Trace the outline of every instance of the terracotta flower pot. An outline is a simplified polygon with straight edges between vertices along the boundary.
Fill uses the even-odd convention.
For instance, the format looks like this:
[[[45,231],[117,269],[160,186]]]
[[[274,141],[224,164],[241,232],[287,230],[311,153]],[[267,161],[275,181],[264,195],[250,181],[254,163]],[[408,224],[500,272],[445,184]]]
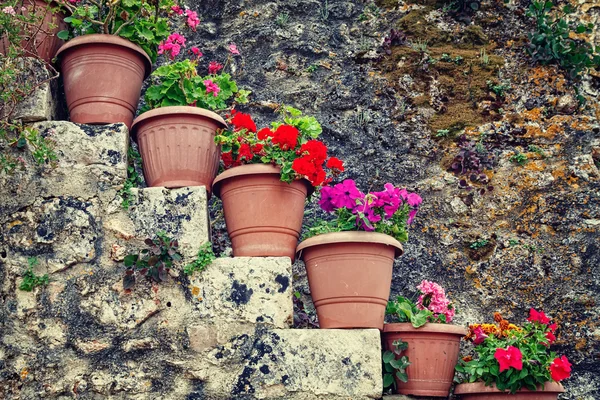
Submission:
[[[409,382],[405,383],[396,378],[397,392],[403,394],[426,396],[447,397],[451,387],[459,354],[461,338],[467,334],[467,329],[460,326],[445,324],[429,323],[417,329],[409,323],[397,323],[393,324],[386,324],[384,328],[384,344],[387,350],[392,350],[394,341],[401,340],[408,343],[408,349],[401,354],[407,356],[411,365],[406,368]]]
[[[139,99],[143,81],[151,72],[151,61],[147,54],[140,48],[127,40],[114,35],[100,34],[91,34],[74,38],[61,47],[57,53],[62,71],[67,104],[72,122],[86,124],[101,124],[124,123],[130,128]]]
[[[41,18],[38,25],[30,27],[27,31],[21,34],[25,37],[21,42],[21,46],[26,50],[27,54],[32,56],[36,54],[47,63],[50,63],[56,52],[64,42],[56,36],[58,32],[67,29],[67,25],[64,21],[65,15],[63,12],[57,12],[53,14],[51,9],[58,7],[56,3],[49,3],[43,0],[25,0],[22,5],[28,9],[22,13],[27,16],[30,11],[34,11],[37,16]],[[0,54],[6,54],[9,45],[8,38],[4,37],[0,42]],[[21,13],[22,11],[16,7],[15,11]],[[30,39],[32,35],[35,35],[35,40]],[[18,2],[20,8],[21,6]]]
[[[174,106],[158,108],[144,113],[134,120],[131,131],[133,138],[137,141],[143,161],[144,176],[148,186],[163,186],[169,188],[175,188],[187,186],[205,186],[210,196],[213,181],[217,173],[220,154],[220,147],[216,145],[214,139],[217,129],[226,127],[225,121],[217,114],[208,110],[189,106]]]
[[[508,391],[500,391],[493,386],[487,386],[482,382],[477,382],[473,383],[466,383],[457,385],[453,394],[459,395],[460,399],[467,400],[486,400],[491,399],[504,400],[556,400],[559,394],[566,392],[560,383],[552,382],[546,382],[543,387],[536,391],[531,391],[526,389],[522,389],[511,395]]]
[[[402,244],[390,236],[381,233],[352,231],[322,234],[303,241],[296,250],[299,257],[305,262],[312,298],[317,311],[320,328],[374,328],[383,329],[385,309],[389,299],[394,259],[403,253]]]
[[[227,230],[232,243],[234,256],[267,257],[288,257],[293,260],[301,229],[306,198],[312,187],[306,180],[296,181],[289,184],[281,181],[279,168],[264,164],[250,164],[232,168],[217,176],[213,184],[213,192],[222,200]]]

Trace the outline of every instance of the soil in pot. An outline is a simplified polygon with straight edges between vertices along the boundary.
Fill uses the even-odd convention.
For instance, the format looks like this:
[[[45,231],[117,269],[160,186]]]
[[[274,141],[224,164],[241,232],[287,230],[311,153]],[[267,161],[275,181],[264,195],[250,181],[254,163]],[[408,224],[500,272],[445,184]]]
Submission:
[[[511,395],[508,391],[501,392],[493,386],[487,386],[482,382],[461,384],[457,385],[453,393],[463,400],[486,400],[490,399],[495,400],[556,400],[559,394],[565,392],[564,388],[560,383],[552,382],[546,382],[543,388],[541,387],[536,391],[531,391],[526,389],[522,389]]]
[[[401,354],[407,356],[411,365],[406,368],[409,382],[405,383],[396,378],[397,393],[424,396],[447,397],[452,384],[460,349],[460,339],[468,333],[464,327],[454,325],[429,323],[419,328],[415,328],[409,323],[399,323],[397,324],[385,324],[383,338],[386,349],[392,350],[394,341],[399,340],[408,343],[408,349]]]
[[[150,58],[140,47],[118,36],[103,34],[91,34],[74,38],[61,47],[56,55],[59,61],[63,76],[64,88],[71,121],[84,124],[101,124],[124,123],[130,129],[140,96],[143,80],[149,75],[151,68]]]
[[[400,243],[388,235],[371,232],[337,232],[315,236],[304,241],[297,248],[298,255],[305,262],[312,298],[317,311],[320,328],[372,328],[383,329],[385,309],[389,298],[394,259],[402,254],[403,250]]]
[[[210,197],[213,180],[217,174],[220,154],[220,148],[215,144],[214,139],[217,129],[226,127],[225,121],[217,114],[205,109],[187,106],[175,106],[155,109],[140,115],[133,123],[131,133],[138,144],[143,161],[143,167],[145,179],[148,186],[161,186],[169,188],[175,188],[187,186],[205,186]]]
[[[234,167],[217,176],[213,184],[213,191],[222,201],[227,230],[232,243],[234,257],[246,256],[251,257],[288,257],[293,261],[302,225],[305,200],[312,188],[309,182],[305,180],[295,181],[288,183],[280,181],[280,168],[264,164],[253,164]]]

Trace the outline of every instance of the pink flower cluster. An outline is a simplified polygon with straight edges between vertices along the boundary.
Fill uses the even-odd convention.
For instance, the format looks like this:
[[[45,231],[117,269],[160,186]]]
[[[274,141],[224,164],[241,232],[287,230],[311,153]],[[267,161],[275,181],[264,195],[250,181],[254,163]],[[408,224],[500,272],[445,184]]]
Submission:
[[[214,75],[215,74],[223,68],[223,67],[224,66],[216,61],[211,61],[209,64],[208,71],[210,75]]]
[[[438,284],[434,282],[423,280],[417,289],[422,293],[418,299],[416,304],[418,309],[427,309],[433,312],[436,317],[441,314],[445,315],[447,323],[450,323],[455,314],[455,309],[451,304],[451,303],[446,297],[444,289]]]
[[[172,60],[180,53],[181,47],[185,47],[186,39],[181,35],[177,33],[174,33],[169,36],[165,42],[161,43],[158,47],[158,54],[167,53]]]
[[[408,204],[411,208],[409,212],[407,224],[411,224],[418,211],[418,207],[422,202],[421,197],[415,193],[410,193],[405,189],[395,187],[390,182],[384,185],[385,190],[380,192],[373,192],[364,194],[357,189],[354,180],[348,179],[332,187],[324,185],[321,189],[321,198],[318,203],[324,211],[331,212],[344,207],[357,216],[357,225],[367,231],[371,231],[375,230],[374,223],[391,219],[394,215],[404,204]]]
[[[16,15],[16,12],[12,6],[8,6],[4,8],[3,7],[2,11],[5,15],[6,14],[14,16]]]
[[[196,27],[200,24],[200,20],[198,17],[196,12],[188,9],[185,11],[187,18],[187,25],[194,31],[196,31]]]
[[[214,97],[216,97],[218,94],[220,90],[219,86],[216,84],[211,80],[206,80],[205,79],[204,84],[206,88],[206,92],[207,94],[212,92]]]

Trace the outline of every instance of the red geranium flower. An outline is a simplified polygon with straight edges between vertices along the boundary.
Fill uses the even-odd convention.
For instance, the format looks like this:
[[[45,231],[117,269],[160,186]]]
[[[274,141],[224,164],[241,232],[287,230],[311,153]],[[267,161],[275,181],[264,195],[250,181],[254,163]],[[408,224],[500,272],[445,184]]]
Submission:
[[[549,344],[553,344],[556,339],[556,336],[550,331],[546,333],[546,337],[548,341]]]
[[[264,128],[260,130],[259,130],[257,134],[257,138],[260,140],[265,140],[269,137],[273,137],[273,132],[268,128]]]
[[[252,152],[256,154],[260,153],[263,149],[263,144],[259,143],[252,146]]]
[[[232,117],[231,122],[234,126],[236,131],[238,130],[245,129],[252,132],[256,132],[256,126],[250,115],[238,112],[232,111],[233,119]]]
[[[557,328],[557,324],[555,323],[553,323],[548,326],[551,332],[554,332]]]
[[[302,176],[308,176],[313,174],[316,169],[316,166],[311,158],[307,156],[303,156],[294,160],[292,164],[292,169],[298,174]]]
[[[233,157],[232,152],[228,152],[226,153],[222,153],[221,158],[224,164],[224,167],[227,168],[231,168],[233,165]]]
[[[565,379],[570,377],[571,373],[571,367],[572,365],[564,355],[559,358],[556,358],[549,367],[551,374],[552,379],[558,382]]]
[[[344,172],[344,170],[343,161],[335,157],[331,157],[327,162],[326,166],[331,169],[336,170],[340,172]]]
[[[527,320],[531,322],[539,322],[543,324],[547,324],[550,322],[550,318],[547,317],[543,311],[539,312],[532,308],[530,308],[530,315],[528,319]]]
[[[499,371],[501,372],[508,369],[512,367],[518,370],[522,370],[523,363],[522,362],[522,355],[521,351],[517,348],[513,346],[508,346],[507,349],[498,348],[494,354],[494,356],[498,362],[500,367]]]
[[[274,132],[274,136],[272,140],[273,144],[278,144],[282,150],[289,150],[295,148],[297,145],[297,141],[299,133],[298,129],[296,127],[289,125],[282,125]]]
[[[252,160],[253,156],[253,155],[251,151],[250,145],[246,143],[245,143],[240,146],[239,152],[238,150],[238,160],[240,160],[244,159],[248,161]]]
[[[300,150],[307,153],[312,158],[318,161],[319,165],[323,163],[327,157],[327,148],[323,142],[316,140],[310,140],[302,145]]]

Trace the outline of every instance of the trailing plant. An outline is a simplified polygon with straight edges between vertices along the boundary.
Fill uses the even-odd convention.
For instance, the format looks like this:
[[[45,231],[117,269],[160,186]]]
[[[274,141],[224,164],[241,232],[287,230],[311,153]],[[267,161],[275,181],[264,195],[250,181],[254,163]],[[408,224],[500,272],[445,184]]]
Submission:
[[[393,322],[405,323],[409,322],[416,328],[423,326],[428,322],[437,323],[450,323],[455,316],[456,310],[452,302],[446,296],[444,289],[438,284],[434,282],[423,280],[417,287],[419,292],[419,296],[416,302],[402,296],[397,296],[396,301],[389,301],[386,308],[386,315],[391,316]]]
[[[557,357],[556,353],[550,350],[550,346],[556,339],[555,333],[557,326],[543,311],[539,312],[532,308],[526,323],[521,327],[517,326],[502,318],[501,313],[494,313],[494,324],[474,324],[469,326],[469,332],[465,339],[474,343],[471,353],[460,361],[456,368],[459,373],[459,380],[463,382],[484,382],[486,386],[495,385],[497,389],[514,393],[518,390],[524,388],[531,390],[536,390],[546,382],[563,380],[569,377],[571,372],[571,364],[565,356]]]
[[[142,160],[141,155],[131,145],[128,149],[128,160],[127,175],[128,175],[123,187],[119,192],[122,199],[121,205],[125,210],[129,209],[131,203],[134,199],[131,189],[139,186],[142,182],[142,178],[138,173],[136,167],[139,165],[141,168]]]
[[[19,285],[19,289],[25,291],[31,292],[35,287],[47,285],[49,283],[49,279],[47,274],[40,276],[34,275],[33,268],[38,264],[38,260],[34,257],[30,257],[28,260],[28,267],[27,271],[23,275],[21,284]]]
[[[384,39],[382,46],[384,50],[387,55],[392,55],[391,46],[402,45],[406,43],[407,37],[402,31],[391,29],[389,34]]]
[[[401,242],[406,242],[408,238],[408,229],[415,217],[422,200],[417,193],[409,193],[406,189],[395,187],[391,182],[384,185],[384,190],[380,192],[372,192],[365,194],[358,190],[354,181],[349,179],[333,186],[325,186],[321,188],[319,204],[322,210],[333,214],[333,218],[329,220],[318,219],[307,229],[306,238],[325,233],[334,232],[359,230],[380,232],[391,236]]]
[[[520,152],[516,151],[510,158],[510,162],[511,161],[522,166],[526,164],[528,160],[528,157],[524,154]]]
[[[478,249],[485,247],[489,242],[487,239],[478,239],[478,240],[474,242],[469,245],[469,248],[477,250]]]
[[[198,252],[197,257],[194,261],[184,267],[184,274],[191,275],[195,272],[201,272],[216,259],[216,257],[213,251],[211,242],[205,242],[200,248]]]
[[[411,364],[409,361],[407,356],[402,356],[402,352],[408,349],[408,343],[400,340],[397,340],[392,343],[393,349],[392,351],[388,350],[382,353],[383,371],[383,383],[384,389],[391,387],[396,388],[395,376],[402,382],[408,382],[408,376],[405,369]]]
[[[164,282],[167,278],[168,272],[176,262],[180,261],[182,257],[178,250],[178,241],[167,236],[165,232],[158,231],[154,239],[147,238],[144,242],[149,248],[143,249],[137,254],[127,255],[124,259],[124,264],[127,268],[123,280],[123,287],[126,292],[130,292],[135,285],[136,279],[135,274],[137,273],[156,283]]]
[[[593,33],[594,23],[582,24],[574,18],[570,20],[569,15],[575,10],[569,3],[561,9],[556,8],[552,0],[533,0],[528,8],[527,15],[535,20],[536,28],[534,32],[529,35],[530,44],[528,50],[533,59],[543,64],[556,64],[566,70],[571,78],[578,78],[590,69],[597,69],[600,65],[600,55],[597,48],[589,42],[578,37],[578,35]]]
[[[486,83],[489,90],[491,91],[499,97],[504,98],[505,96],[507,91],[511,89],[511,86],[509,82],[504,82],[496,83],[490,80],[489,79]]]
[[[59,3],[68,10],[71,15],[64,20],[70,25],[70,31],[60,31],[59,37],[66,40],[75,36],[90,34],[109,34],[122,37],[138,45],[146,52],[154,63],[157,57],[159,44],[168,38],[170,31],[169,17],[180,16],[184,18],[188,27],[195,30],[200,21],[195,11],[181,8],[175,0],[124,0],[104,2],[97,0],[64,0]]]
[[[222,110],[228,107],[227,101],[235,95],[236,104],[243,104],[247,102],[250,91],[244,90],[239,90],[235,82],[228,73],[221,72],[230,62],[232,57],[240,54],[234,43],[229,46],[230,55],[224,66],[214,61],[209,64],[208,75],[203,76],[198,74],[198,62],[202,55],[201,51],[196,47],[191,47],[188,53],[192,58],[166,64],[155,70],[151,76],[152,84],[145,93],[145,104],[141,112],[160,107],[171,106],[193,106],[215,110]],[[186,47],[186,38],[176,33],[169,36],[166,42],[161,44],[158,53],[167,55],[172,61],[180,54],[181,48]]]
[[[328,157],[326,145],[317,139],[322,131],[321,126],[314,117],[304,116],[300,110],[287,106],[280,107],[281,120],[272,123],[270,128],[266,127],[258,130],[250,115],[232,110],[228,120],[233,128],[221,130],[215,138],[216,144],[221,146],[221,159],[224,169],[246,164],[271,164],[281,168],[281,180],[285,182],[301,179],[307,179],[314,187],[329,183],[332,178],[327,176],[326,167],[333,176],[344,171],[343,162],[335,157]]]

